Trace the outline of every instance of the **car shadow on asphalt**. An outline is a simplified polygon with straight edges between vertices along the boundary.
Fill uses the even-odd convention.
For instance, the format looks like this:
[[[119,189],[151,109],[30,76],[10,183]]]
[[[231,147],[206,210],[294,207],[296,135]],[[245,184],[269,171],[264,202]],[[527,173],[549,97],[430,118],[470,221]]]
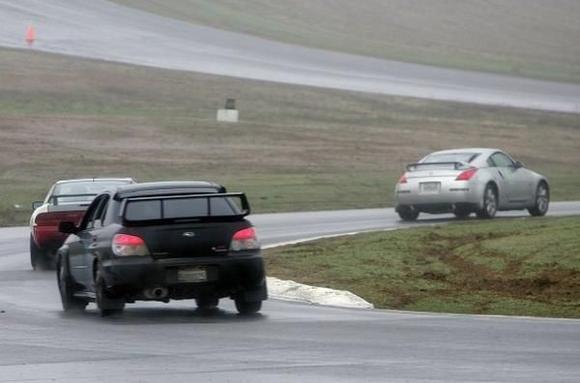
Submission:
[[[416,221],[411,222],[399,220],[398,223],[407,226],[418,226],[425,225],[444,224],[448,223],[471,222],[491,222],[492,220],[488,219],[481,219],[474,216],[463,218],[459,218],[447,216],[442,217],[427,216],[420,218]],[[505,220],[521,219],[530,218],[526,215],[514,215],[503,215],[494,217],[493,220]]]
[[[62,317],[68,319],[84,319],[92,320],[104,323],[119,325],[141,325],[167,323],[167,324],[186,323],[208,324],[217,323],[255,322],[267,319],[266,315],[259,313],[251,315],[241,315],[233,310],[225,310],[221,308],[203,310],[198,308],[192,307],[191,309],[180,307],[133,307],[128,306],[122,313],[104,317],[101,317],[98,311],[93,308],[88,308],[85,312],[71,313],[61,313]]]

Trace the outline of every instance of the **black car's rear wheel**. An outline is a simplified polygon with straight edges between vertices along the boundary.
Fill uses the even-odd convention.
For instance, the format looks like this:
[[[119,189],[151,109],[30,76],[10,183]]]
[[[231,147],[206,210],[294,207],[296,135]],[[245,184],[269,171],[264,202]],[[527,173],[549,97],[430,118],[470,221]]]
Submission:
[[[498,197],[496,189],[492,184],[488,184],[484,190],[483,199],[483,207],[477,213],[477,217],[485,219],[491,219],[496,215],[498,206]]]
[[[400,217],[403,221],[415,221],[418,217],[420,212],[408,206],[400,206],[397,210],[398,213]]]
[[[545,182],[541,182],[538,186],[536,190],[535,203],[533,207],[528,209],[530,215],[535,216],[544,216],[547,212],[549,207],[550,197],[548,186]]]
[[[197,307],[202,310],[209,310],[214,309],[218,306],[219,302],[219,299],[214,297],[200,297],[195,300],[196,302]]]
[[[102,317],[120,313],[124,310],[125,304],[125,300],[121,298],[112,297],[109,291],[107,291],[106,284],[103,276],[103,272],[101,268],[97,267],[95,278],[95,286],[96,302],[99,312]]]
[[[242,315],[250,315],[259,312],[262,306],[262,301],[247,301],[244,297],[240,297],[235,299],[235,303],[237,311]]]
[[[71,278],[66,258],[60,258],[57,265],[57,279],[62,305],[64,312],[75,311],[80,311],[84,310],[88,303],[88,301],[74,296],[74,284]]]

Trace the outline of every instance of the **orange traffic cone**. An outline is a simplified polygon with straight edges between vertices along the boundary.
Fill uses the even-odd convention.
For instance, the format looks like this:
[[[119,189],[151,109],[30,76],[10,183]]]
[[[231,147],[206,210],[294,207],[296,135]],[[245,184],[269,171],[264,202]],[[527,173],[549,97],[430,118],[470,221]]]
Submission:
[[[33,25],[29,25],[27,28],[26,32],[25,39],[28,45],[28,46],[32,46],[34,43],[36,39],[36,30]]]

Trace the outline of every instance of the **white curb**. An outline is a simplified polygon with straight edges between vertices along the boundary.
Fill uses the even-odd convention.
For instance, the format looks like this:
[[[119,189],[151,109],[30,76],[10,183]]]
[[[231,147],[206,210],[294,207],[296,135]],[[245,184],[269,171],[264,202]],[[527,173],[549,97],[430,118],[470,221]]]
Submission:
[[[269,296],[275,299],[305,303],[327,306],[343,307],[348,308],[371,309],[375,308],[372,304],[352,293],[348,291],[340,290],[335,290],[327,288],[311,286],[292,281],[282,280],[272,277],[268,277],[267,282]]]

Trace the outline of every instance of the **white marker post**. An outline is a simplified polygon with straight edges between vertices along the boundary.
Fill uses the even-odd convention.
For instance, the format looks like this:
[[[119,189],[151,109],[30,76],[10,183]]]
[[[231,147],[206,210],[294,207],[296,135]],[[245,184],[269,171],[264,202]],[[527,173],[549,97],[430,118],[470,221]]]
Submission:
[[[239,119],[239,112],[236,108],[235,103],[236,103],[235,99],[226,99],[225,109],[219,109],[217,113],[217,121],[219,122],[238,123]]]

